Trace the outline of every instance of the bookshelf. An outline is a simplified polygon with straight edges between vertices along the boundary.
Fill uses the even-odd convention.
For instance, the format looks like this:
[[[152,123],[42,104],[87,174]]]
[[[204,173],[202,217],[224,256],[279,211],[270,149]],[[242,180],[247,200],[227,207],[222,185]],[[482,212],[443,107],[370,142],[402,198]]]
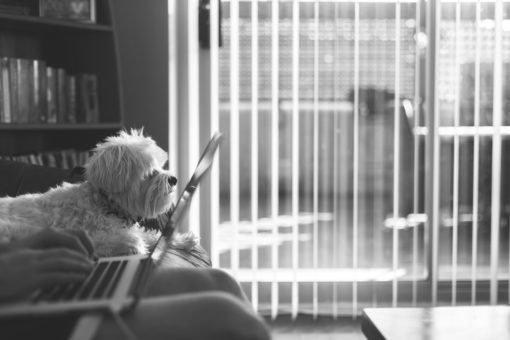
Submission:
[[[110,0],[96,0],[96,23],[91,23],[24,15],[0,14],[0,59],[21,59],[42,61],[48,67],[65,70],[65,74],[75,79],[77,90],[72,91],[76,97],[69,95],[67,90],[61,90],[67,102],[65,109],[60,111],[66,113],[82,110],[86,99],[80,104],[80,98],[88,98],[80,93],[81,75],[93,75],[95,82],[94,98],[98,109],[96,115],[91,119],[86,111],[69,119],[60,117],[56,122],[48,122],[47,116],[25,119],[12,119],[20,110],[16,107],[12,108],[11,120],[0,114],[0,156],[7,156],[67,149],[88,150],[105,137],[114,133],[124,126],[119,60],[116,34],[113,22],[112,5]],[[30,110],[47,112],[48,108],[43,105]],[[39,95],[43,98],[45,90]],[[71,110],[72,105],[79,107]]]

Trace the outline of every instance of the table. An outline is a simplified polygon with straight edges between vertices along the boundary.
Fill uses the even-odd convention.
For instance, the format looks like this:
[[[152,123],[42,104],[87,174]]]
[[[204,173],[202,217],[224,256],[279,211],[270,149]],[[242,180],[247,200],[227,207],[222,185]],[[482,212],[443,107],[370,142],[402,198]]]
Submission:
[[[510,306],[463,306],[459,307],[406,308],[368,308],[363,310],[361,321],[362,331],[368,340],[423,340],[464,339],[469,340],[510,339]]]

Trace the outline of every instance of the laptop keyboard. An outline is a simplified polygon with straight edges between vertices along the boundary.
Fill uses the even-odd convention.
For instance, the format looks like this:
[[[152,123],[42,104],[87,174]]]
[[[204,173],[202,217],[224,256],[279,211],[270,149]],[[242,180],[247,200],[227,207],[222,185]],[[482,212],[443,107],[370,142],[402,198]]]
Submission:
[[[47,289],[40,290],[35,296],[32,301],[33,303],[44,302],[71,301],[80,301],[106,298],[110,298],[113,294],[118,283],[127,265],[127,260],[118,260],[112,261],[99,262],[94,268],[87,278],[81,283],[73,283],[63,284]]]

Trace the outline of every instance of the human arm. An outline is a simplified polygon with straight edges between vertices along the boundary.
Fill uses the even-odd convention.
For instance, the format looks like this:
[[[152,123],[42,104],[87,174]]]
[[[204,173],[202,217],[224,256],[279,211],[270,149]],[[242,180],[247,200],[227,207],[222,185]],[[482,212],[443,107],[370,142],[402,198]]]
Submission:
[[[85,233],[68,233],[46,229],[22,239],[15,240],[9,243],[0,245],[0,302],[4,301],[20,299],[28,296],[37,289],[49,287],[60,283],[75,282],[83,280],[93,267],[93,263],[89,258],[93,252],[92,244]]]
[[[94,249],[92,241],[84,231],[80,230],[75,230],[59,231],[49,228],[45,228],[38,232],[23,238],[16,239],[10,242],[0,243],[0,255],[5,252],[23,249],[39,249],[39,250],[55,248],[65,248],[82,254],[87,257],[94,257]]]

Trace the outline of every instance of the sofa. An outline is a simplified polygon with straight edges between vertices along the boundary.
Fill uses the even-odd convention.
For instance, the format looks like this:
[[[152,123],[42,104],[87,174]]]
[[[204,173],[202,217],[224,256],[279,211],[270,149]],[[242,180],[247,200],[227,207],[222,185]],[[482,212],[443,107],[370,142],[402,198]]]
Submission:
[[[84,181],[84,169],[81,167],[76,167],[72,169],[65,169],[35,165],[0,159],[0,197],[7,196],[15,197],[22,194],[31,193],[43,192],[63,182],[75,183]],[[173,248],[169,249],[169,255],[164,264],[174,267],[211,267],[211,262],[209,256],[202,247],[197,246],[189,251]]]

